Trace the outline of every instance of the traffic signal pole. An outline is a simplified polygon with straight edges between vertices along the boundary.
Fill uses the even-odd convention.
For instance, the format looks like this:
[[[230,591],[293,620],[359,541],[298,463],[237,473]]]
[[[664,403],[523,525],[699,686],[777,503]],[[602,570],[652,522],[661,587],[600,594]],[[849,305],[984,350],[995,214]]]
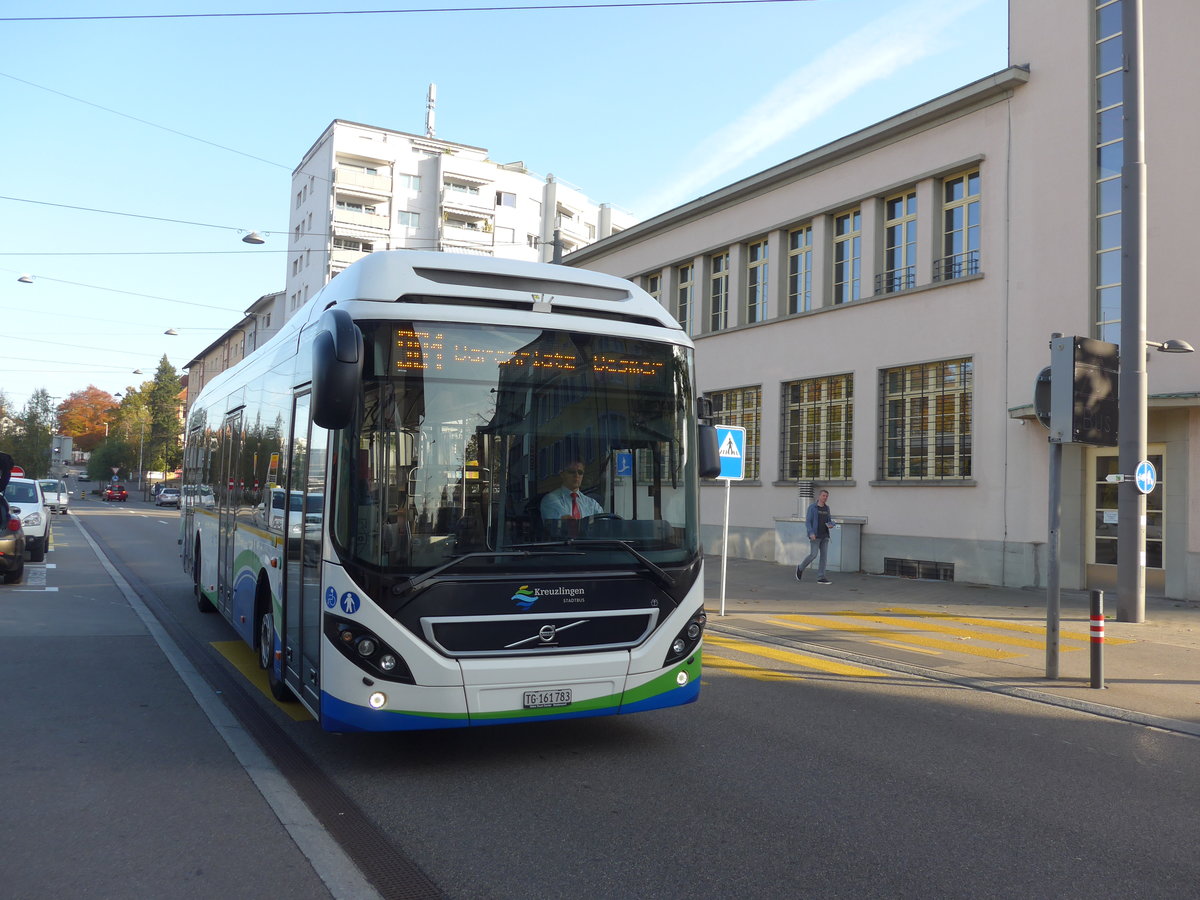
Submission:
[[[1123,80],[1122,261],[1119,399],[1118,459],[1120,472],[1128,477],[1147,456],[1148,423],[1146,357],[1146,166],[1144,160],[1144,127],[1142,69],[1142,0],[1123,0],[1122,36],[1125,65]],[[1130,477],[1118,485],[1118,575],[1117,620],[1141,624],[1145,620],[1146,497]]]

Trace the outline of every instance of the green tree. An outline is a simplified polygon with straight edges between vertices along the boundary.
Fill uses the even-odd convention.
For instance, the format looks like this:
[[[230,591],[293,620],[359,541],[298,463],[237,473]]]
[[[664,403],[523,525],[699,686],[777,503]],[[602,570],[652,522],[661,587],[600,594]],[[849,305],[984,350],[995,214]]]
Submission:
[[[5,435],[5,443],[16,464],[23,468],[27,477],[36,478],[49,474],[53,439],[56,423],[56,415],[49,393],[43,387],[34,392],[20,414],[15,417],[15,422],[9,434]]]
[[[149,432],[146,450],[146,464],[148,468],[166,471],[173,470],[182,463],[182,425],[180,417],[180,400],[181,382],[178,374],[164,353],[161,359],[153,381],[142,386],[142,392],[145,396],[145,408],[149,417]]]

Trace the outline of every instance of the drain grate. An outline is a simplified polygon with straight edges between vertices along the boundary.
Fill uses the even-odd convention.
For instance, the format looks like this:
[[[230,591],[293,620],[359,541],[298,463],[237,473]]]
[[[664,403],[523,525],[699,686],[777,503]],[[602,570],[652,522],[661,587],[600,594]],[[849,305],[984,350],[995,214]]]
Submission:
[[[954,563],[884,557],[884,574],[894,576],[927,580],[954,581]]]

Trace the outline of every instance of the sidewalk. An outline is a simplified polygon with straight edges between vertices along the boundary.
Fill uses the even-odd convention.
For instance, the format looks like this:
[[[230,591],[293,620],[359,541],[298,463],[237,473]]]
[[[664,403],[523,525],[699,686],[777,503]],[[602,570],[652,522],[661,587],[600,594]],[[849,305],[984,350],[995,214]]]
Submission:
[[[88,502],[72,503],[70,516],[54,516],[52,549],[44,564],[27,564],[21,584],[0,586],[0,681],[3,685],[0,786],[0,878],[5,896],[25,898],[237,897],[281,895],[304,900],[332,895],[279,817],[291,788],[277,784],[270,804],[259,787],[264,771],[247,772],[235,727],[223,722],[220,733],[210,715],[224,704],[192,682],[198,678],[168,637],[165,643],[138,609],[140,601],[98,557],[78,526],[86,523]],[[286,815],[292,829],[302,817]]]
[[[1064,704],[1097,711],[1097,705],[1127,711],[1135,721],[1147,717],[1185,723],[1183,730],[1200,735],[1200,603],[1146,597],[1146,622],[1138,624],[1115,622],[1115,595],[1105,599],[1104,689],[1090,688],[1089,592],[1063,591],[1061,597],[1059,679],[1046,679],[1046,590],[1018,589],[830,572],[831,585],[818,585],[812,568],[798,584],[791,565],[729,558],[726,577],[725,616],[721,616],[721,557],[706,557],[705,597],[710,630],[731,629],[868,659],[879,660],[900,669],[915,668],[945,679],[969,682],[1010,693],[1047,695]]]

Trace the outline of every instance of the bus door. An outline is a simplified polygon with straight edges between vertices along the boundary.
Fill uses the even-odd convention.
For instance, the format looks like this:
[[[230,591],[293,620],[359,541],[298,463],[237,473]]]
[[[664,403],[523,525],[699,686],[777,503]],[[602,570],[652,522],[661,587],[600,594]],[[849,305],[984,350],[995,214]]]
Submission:
[[[291,444],[292,452],[286,509],[285,532],[287,536],[285,610],[285,683],[314,710],[318,710],[320,698],[321,582],[321,562],[324,526],[325,470],[327,437],[324,429],[311,427],[310,417],[310,394],[303,394],[295,398]]]
[[[240,470],[242,441],[242,409],[227,414],[222,428],[219,467],[222,481],[223,499],[218,508],[217,563],[217,601],[222,612],[228,614],[233,602],[233,586],[236,575],[234,568],[234,531],[241,491],[237,482]]]

